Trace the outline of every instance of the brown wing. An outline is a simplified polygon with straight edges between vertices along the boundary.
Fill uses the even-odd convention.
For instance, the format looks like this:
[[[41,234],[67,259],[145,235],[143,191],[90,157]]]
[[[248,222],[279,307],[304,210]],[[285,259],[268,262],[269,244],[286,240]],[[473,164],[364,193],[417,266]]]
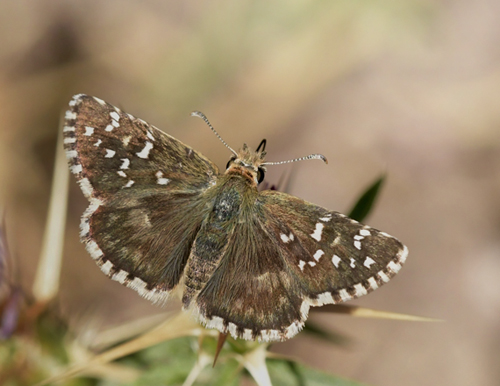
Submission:
[[[123,112],[97,98],[77,94],[70,103],[70,108],[66,113],[64,132],[64,143],[69,164],[90,204],[82,219],[81,228],[81,238],[91,256],[108,276],[138,291],[141,295],[156,301],[164,300],[168,294],[179,282],[195,236],[206,213],[204,192],[214,184],[219,173],[217,167],[206,158],[181,142],[143,121]]]
[[[207,326],[223,332],[229,332],[234,337],[267,341],[278,341],[290,338],[301,330],[307,317],[310,306],[338,303],[366,294],[382,285],[398,272],[407,256],[407,248],[396,239],[384,233],[359,223],[336,212],[332,212],[289,195],[273,191],[260,193],[251,216],[241,219],[215,272],[196,300],[198,318]]]

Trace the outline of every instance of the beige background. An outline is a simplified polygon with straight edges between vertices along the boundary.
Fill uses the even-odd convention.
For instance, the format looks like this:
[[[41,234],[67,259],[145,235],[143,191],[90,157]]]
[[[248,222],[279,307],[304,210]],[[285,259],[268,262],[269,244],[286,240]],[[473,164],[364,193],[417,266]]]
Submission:
[[[325,314],[312,316],[315,321],[352,338],[352,345],[342,349],[303,335],[275,347],[276,351],[290,353],[312,366],[375,385],[496,385],[500,383],[500,126],[500,2],[493,0],[465,1],[302,1],[191,1],[189,6],[176,1],[23,1],[0,1],[0,194],[7,212],[8,228],[24,288],[30,290],[38,257],[48,201],[59,113],[74,93],[88,92],[156,125],[199,150],[223,167],[230,155],[200,120],[188,117],[191,110],[202,110],[230,145],[238,148],[244,141],[255,147],[263,137],[268,138],[268,160],[283,160],[319,151],[330,159],[328,167],[317,161],[294,165],[291,193],[334,210],[347,211],[359,193],[380,174],[387,171],[388,179],[369,224],[395,235],[410,247],[408,264],[390,284],[353,304],[444,319],[445,323],[430,324],[358,319]],[[109,325],[159,311],[131,291],[104,277],[78,242],[79,217],[87,205],[72,177],[61,299],[62,310],[78,324],[90,318]],[[287,167],[272,167],[267,181],[277,181]]]

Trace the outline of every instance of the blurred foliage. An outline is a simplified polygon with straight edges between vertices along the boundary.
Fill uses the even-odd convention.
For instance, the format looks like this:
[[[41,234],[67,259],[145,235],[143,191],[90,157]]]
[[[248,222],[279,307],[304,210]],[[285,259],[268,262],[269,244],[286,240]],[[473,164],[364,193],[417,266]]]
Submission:
[[[367,189],[360,197],[356,203],[353,208],[349,213],[348,217],[349,217],[357,221],[361,222],[368,216],[372,209],[376,199],[385,180],[385,174],[379,178],[370,186]]]

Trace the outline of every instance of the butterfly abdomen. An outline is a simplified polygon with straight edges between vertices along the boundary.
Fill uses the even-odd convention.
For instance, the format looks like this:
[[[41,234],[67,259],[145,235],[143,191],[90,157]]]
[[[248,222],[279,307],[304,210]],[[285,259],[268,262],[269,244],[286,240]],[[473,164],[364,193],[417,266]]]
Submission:
[[[226,250],[230,238],[234,231],[240,217],[240,209],[244,200],[245,182],[240,178],[223,177],[216,187],[214,187],[215,193],[211,212],[203,222],[201,227],[195,239],[185,272],[185,288],[183,298],[184,307],[188,307],[191,301],[203,288],[213,274]]]

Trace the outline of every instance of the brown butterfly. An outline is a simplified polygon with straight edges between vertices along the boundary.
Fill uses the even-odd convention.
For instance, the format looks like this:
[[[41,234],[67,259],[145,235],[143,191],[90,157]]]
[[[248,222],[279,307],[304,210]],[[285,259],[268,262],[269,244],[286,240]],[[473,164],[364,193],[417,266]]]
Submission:
[[[65,116],[64,143],[69,164],[90,204],[82,219],[80,236],[90,254],[106,275],[155,302],[164,302],[174,290],[180,291],[184,308],[191,311],[204,326],[248,340],[279,341],[293,337],[301,330],[312,306],[340,303],[364,295],[389,281],[400,269],[408,254],[407,248],[395,238],[347,217],[290,195],[272,190],[259,191],[257,187],[264,177],[266,166],[281,163],[265,162],[264,141],[255,152],[245,145],[236,153],[219,136],[200,112],[192,114],[202,117],[233,154],[224,172],[203,155],[153,126],[97,98],[85,95],[75,95]],[[326,159],[321,155],[311,155],[300,159]]]

